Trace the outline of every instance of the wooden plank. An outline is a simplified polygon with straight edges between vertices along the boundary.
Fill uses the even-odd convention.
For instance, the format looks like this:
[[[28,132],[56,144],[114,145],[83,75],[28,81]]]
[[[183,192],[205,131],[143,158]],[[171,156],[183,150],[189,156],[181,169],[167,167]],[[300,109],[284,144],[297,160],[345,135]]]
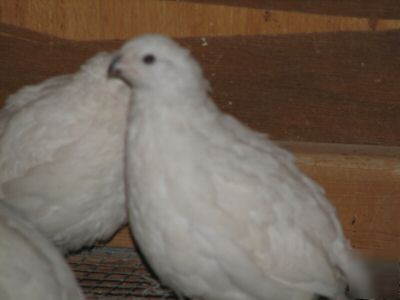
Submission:
[[[197,3],[181,1],[147,0],[118,0],[114,1],[102,0],[71,0],[67,1],[51,0],[1,0],[0,5],[0,22],[25,28],[63,38],[83,40],[124,39],[146,32],[158,32],[178,37],[221,36],[298,33],[314,32],[353,31],[370,31],[400,28],[400,19],[379,19],[380,15],[372,17],[353,17],[333,16],[302,12],[302,7],[306,1],[293,1],[288,5],[289,1],[266,1],[273,8],[272,3],[280,9],[291,7],[296,8],[292,11],[284,10],[266,10],[262,8],[240,7],[232,4],[241,1],[221,1],[221,4],[211,4],[204,0]],[[319,1],[308,4],[308,8],[321,7],[333,7],[348,7],[348,11],[360,9],[364,6],[359,5],[354,9],[345,0],[333,5],[333,1]],[[366,5],[366,9],[373,10],[374,6]],[[246,3],[261,3],[261,1],[247,1]],[[386,11],[391,11],[388,3]],[[358,1],[352,0],[348,2],[353,3]]]
[[[130,231],[129,226],[125,226],[118,231],[110,241],[106,242],[100,242],[99,241],[98,246],[114,247],[121,248],[133,248],[135,247],[132,235]]]
[[[181,41],[192,46],[193,52],[201,61],[215,91],[212,96],[223,109],[236,116],[257,130],[269,133],[274,139],[300,141],[327,142],[327,143],[400,145],[400,86],[397,79],[400,75],[400,56],[394,54],[400,52],[400,31],[378,33],[341,33],[264,37],[209,38],[206,47],[196,46],[196,40]]]
[[[398,0],[331,0],[321,0],[317,1],[313,0],[237,0],[233,1],[229,0],[169,0],[172,1],[184,2],[207,3],[237,6],[252,8],[281,10],[290,11],[298,11],[310,13],[358,17],[381,18],[385,18],[400,19],[400,6]]]
[[[332,201],[336,208],[347,236],[351,241],[354,247],[371,256],[390,259],[400,259],[400,204],[400,147],[386,147],[351,145],[302,143],[289,142],[281,144],[296,154],[299,167],[308,175],[319,183],[325,188],[328,198]]]
[[[349,145],[281,142],[281,145],[295,153],[299,166],[305,173],[318,182],[326,189],[327,196],[335,206],[347,236],[354,247],[364,254],[373,258],[399,260],[400,256],[400,201],[400,147],[388,147]],[[106,245],[113,247],[134,247],[128,228],[124,228]]]
[[[400,42],[400,31],[376,33],[347,33],[277,36],[185,38],[179,40],[191,49],[202,64],[215,92],[211,95],[221,108],[233,114],[255,129],[269,133],[272,139],[353,144],[368,144],[400,146],[400,86],[397,81],[400,76]],[[122,41],[75,42],[42,35],[3,24],[0,28],[0,98],[4,100],[7,95],[24,85],[38,82],[50,76],[75,71],[82,62],[97,51],[117,49]]]

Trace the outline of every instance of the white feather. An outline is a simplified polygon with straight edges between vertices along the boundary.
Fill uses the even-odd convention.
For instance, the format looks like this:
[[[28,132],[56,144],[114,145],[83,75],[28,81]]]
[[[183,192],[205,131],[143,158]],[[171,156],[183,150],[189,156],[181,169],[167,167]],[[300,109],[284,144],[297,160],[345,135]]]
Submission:
[[[10,97],[0,115],[0,196],[2,200],[26,216],[64,251],[76,250],[93,242],[109,238],[126,220],[126,212],[124,204],[123,169],[123,141],[129,90],[121,81],[107,78],[107,69],[113,55],[105,53],[100,53],[90,60],[75,74],[56,77],[34,86],[25,87]]]
[[[57,249],[40,233],[32,225],[10,209],[0,203],[0,300],[19,300],[23,299],[36,300],[83,300],[84,297],[73,274]]]

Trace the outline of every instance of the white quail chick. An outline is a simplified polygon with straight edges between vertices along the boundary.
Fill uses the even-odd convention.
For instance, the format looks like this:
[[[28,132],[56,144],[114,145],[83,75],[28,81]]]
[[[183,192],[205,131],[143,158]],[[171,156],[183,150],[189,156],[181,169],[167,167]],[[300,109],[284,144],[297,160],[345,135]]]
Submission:
[[[345,238],[334,208],[325,197],[324,191],[297,168],[291,155],[264,136],[248,128],[232,117],[220,111],[208,96],[208,83],[203,77],[201,68],[188,51],[167,37],[155,35],[146,35],[125,43],[108,69],[111,76],[120,77],[132,87],[131,106],[129,113],[127,144],[127,172],[129,219],[134,236],[148,262],[162,281],[181,295],[198,299],[221,300],[289,300],[314,299],[319,295],[335,299],[345,299],[345,287],[348,282],[353,293],[359,297],[369,293],[368,278],[359,259],[354,255]]]
[[[0,200],[21,213],[31,221],[64,252],[77,250],[84,246],[91,246],[95,241],[109,239],[120,226],[126,222],[126,215],[123,176],[123,145],[127,106],[129,98],[129,88],[119,80],[107,78],[107,69],[113,55],[108,53],[99,53],[85,63],[77,73],[52,78],[36,85],[25,87],[9,97],[0,115],[0,196]]]

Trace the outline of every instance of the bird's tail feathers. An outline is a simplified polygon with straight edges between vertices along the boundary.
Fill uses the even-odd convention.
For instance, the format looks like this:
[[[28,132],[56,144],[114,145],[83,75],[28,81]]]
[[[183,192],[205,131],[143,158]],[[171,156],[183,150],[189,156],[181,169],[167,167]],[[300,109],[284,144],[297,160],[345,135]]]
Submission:
[[[337,264],[339,268],[345,276],[349,285],[350,293],[350,297],[357,299],[373,299],[374,294],[374,290],[371,277],[367,267],[364,260],[360,256],[353,252],[350,245],[339,243],[342,245],[335,245],[334,250],[334,256]]]

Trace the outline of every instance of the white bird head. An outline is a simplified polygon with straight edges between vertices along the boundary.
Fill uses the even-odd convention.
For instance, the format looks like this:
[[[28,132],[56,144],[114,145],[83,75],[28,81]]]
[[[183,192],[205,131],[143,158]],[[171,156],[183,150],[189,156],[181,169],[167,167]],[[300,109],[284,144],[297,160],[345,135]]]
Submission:
[[[144,89],[151,90],[155,90],[165,93],[172,91],[184,92],[185,90],[198,91],[207,91],[208,87],[208,83],[203,77],[201,68],[194,58],[190,54],[189,50],[185,49],[169,38],[161,35],[144,35],[127,42],[116,55],[108,70],[110,77],[118,77],[122,79],[136,90]]]

